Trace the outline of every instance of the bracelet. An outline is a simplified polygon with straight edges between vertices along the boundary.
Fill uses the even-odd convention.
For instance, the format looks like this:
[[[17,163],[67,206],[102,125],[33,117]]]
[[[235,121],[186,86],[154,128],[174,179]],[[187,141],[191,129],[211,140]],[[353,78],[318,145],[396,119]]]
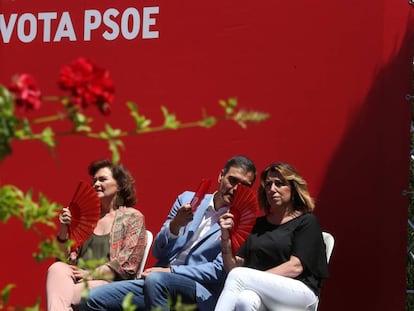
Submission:
[[[63,239],[59,237],[61,236],[57,235],[57,241],[60,243],[65,243],[69,240],[67,239]]]

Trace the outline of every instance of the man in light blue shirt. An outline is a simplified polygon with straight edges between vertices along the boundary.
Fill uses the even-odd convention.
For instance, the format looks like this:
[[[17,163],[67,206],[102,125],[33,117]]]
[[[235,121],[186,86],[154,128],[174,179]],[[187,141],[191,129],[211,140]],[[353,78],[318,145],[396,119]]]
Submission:
[[[205,195],[194,214],[190,204],[195,192],[186,191],[179,195],[160,231],[156,236],[152,247],[153,255],[158,261],[154,267],[146,269],[142,274],[143,279],[116,282],[90,289],[88,299],[80,304],[81,310],[122,310],[122,301],[128,293],[133,293],[133,303],[141,310],[150,310],[159,306],[164,310],[170,310],[169,301],[174,305],[178,296],[184,304],[197,304],[199,311],[209,311],[213,310],[225,280],[226,275],[223,266],[220,238],[221,232],[218,219],[230,206],[238,184],[252,185],[256,178],[256,167],[250,159],[244,156],[236,156],[228,160],[218,176],[218,189],[212,194]]]

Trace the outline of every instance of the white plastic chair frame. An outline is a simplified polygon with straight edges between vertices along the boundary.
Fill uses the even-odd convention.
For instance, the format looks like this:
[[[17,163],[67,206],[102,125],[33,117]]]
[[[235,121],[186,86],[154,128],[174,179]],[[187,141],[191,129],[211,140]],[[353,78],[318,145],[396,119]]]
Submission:
[[[326,249],[326,254],[327,262],[329,263],[333,250],[335,242],[333,235],[327,232],[322,232],[322,234]],[[317,311],[319,303],[319,300],[315,305],[314,311]]]
[[[152,245],[153,239],[153,235],[151,231],[147,230],[146,229],[147,239],[147,243],[145,247],[143,256],[137,272],[137,277],[135,278],[139,279],[145,267],[146,262],[149,254],[150,249]]]

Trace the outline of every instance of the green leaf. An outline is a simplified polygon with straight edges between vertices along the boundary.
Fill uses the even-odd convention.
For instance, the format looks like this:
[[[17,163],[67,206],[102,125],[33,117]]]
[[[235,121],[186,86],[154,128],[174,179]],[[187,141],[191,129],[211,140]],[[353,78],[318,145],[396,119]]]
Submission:
[[[151,120],[148,119],[144,116],[139,114],[138,112],[138,108],[136,104],[132,102],[127,102],[127,107],[128,107],[130,111],[130,115],[131,115],[136,125],[136,131],[138,132],[140,131],[141,132],[149,127],[151,123]]]
[[[51,127],[47,127],[42,131],[40,140],[49,147],[53,148],[56,146],[56,142],[54,138],[54,134],[55,135],[52,128]]]
[[[8,302],[10,295],[11,291],[15,286],[15,284],[8,284],[1,292],[2,300],[0,306],[4,306]]]
[[[161,106],[161,109],[163,113],[164,117],[164,126],[163,124],[164,129],[176,129],[179,127],[180,123],[176,118],[177,117],[173,114],[169,113],[167,108],[165,106]]]
[[[227,117],[233,114],[237,105],[237,99],[235,98],[229,98],[227,101],[223,100],[219,100],[219,104],[225,109],[225,113],[226,117]]]
[[[200,126],[208,128],[215,126],[217,123],[217,118],[216,118],[213,116],[203,116],[203,118],[199,123]]]
[[[79,125],[78,127],[77,125],[76,131],[79,132],[91,132],[92,130],[93,129],[89,126],[83,125]]]
[[[15,117],[14,116],[8,117],[1,117],[0,115],[0,132],[1,136],[8,139],[8,140],[13,137],[17,127],[19,123],[19,120]]]
[[[36,303],[33,307],[26,307],[25,306],[24,311],[41,311],[40,306],[40,300],[38,299]]]
[[[74,128],[75,132],[80,132],[87,131],[89,127],[86,125],[93,121],[93,119],[89,118],[88,118],[81,112],[70,106],[69,111],[68,119],[74,124]]]
[[[10,93],[7,88],[2,85],[0,85],[0,118],[12,118],[14,115],[14,104],[12,95]]]
[[[121,135],[122,131],[119,129],[115,129],[113,128],[108,124],[105,125],[106,132],[109,138],[113,138],[118,137]]]
[[[105,132],[102,131],[98,133],[98,137],[102,139],[109,139],[109,135]]]
[[[55,227],[53,220],[58,214],[58,213],[62,208],[62,206],[56,203],[50,203],[48,199],[41,193],[39,193],[39,196],[41,204],[40,205],[32,199],[32,190],[29,190],[23,200],[22,205],[21,211],[24,221],[24,225],[26,229],[30,228],[36,223],[41,223],[46,225],[50,227]]]
[[[10,137],[5,136],[0,133],[0,162],[3,160],[8,156],[12,154],[12,149],[10,143]],[[0,125],[1,127],[1,123]]]
[[[118,148],[119,147],[124,148],[124,145],[122,141],[120,140],[110,139],[109,141],[108,139],[109,149],[112,154],[112,160],[115,164],[119,163],[120,159],[120,154]]]
[[[22,192],[14,186],[10,185],[6,185],[0,188],[0,221],[7,222],[10,217],[19,215],[19,208],[21,204]]]
[[[137,307],[133,304],[132,300],[134,295],[132,294],[134,293],[128,293],[124,298],[122,302],[122,310],[125,311],[133,311],[137,310]]]
[[[58,243],[55,239],[49,239],[41,242],[38,246],[38,247],[40,251],[39,253],[33,253],[33,256],[36,262],[40,262],[47,259],[53,258],[57,258],[62,261],[65,261],[66,257],[66,253],[62,251]]]
[[[247,127],[247,123],[259,123],[263,121],[269,119],[270,115],[266,113],[262,113],[254,111],[253,112],[249,112],[242,110],[241,110],[236,113],[232,117],[234,121],[238,123],[242,128],[246,128]]]
[[[32,190],[29,190],[25,195],[21,190],[14,186],[10,185],[6,185],[0,188],[0,220],[5,222],[12,216],[19,217],[23,222],[26,230],[32,227],[36,223],[41,223],[51,227],[55,227],[54,219],[63,206],[56,203],[52,203],[41,193],[39,193],[39,204],[32,199]]]
[[[33,133],[28,119],[27,118],[23,118],[20,123],[21,126],[25,135],[33,135]]]

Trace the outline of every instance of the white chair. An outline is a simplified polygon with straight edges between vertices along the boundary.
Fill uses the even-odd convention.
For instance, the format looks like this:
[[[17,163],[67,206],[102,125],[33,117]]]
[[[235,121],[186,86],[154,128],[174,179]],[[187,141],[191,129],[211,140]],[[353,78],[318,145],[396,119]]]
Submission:
[[[329,263],[333,250],[335,242],[333,235],[327,232],[322,232],[324,243],[325,243],[326,251],[327,262]],[[319,300],[315,305],[314,311],[317,311],[319,302]]]
[[[139,279],[145,267],[145,266],[149,253],[153,240],[153,235],[151,231],[147,230],[146,229],[147,239],[147,243],[145,247],[143,256],[137,272],[137,277],[135,278]]]
[[[328,263],[329,263],[333,250],[335,242],[334,238],[331,233],[326,232],[322,232],[322,233],[326,248],[326,255]]]

